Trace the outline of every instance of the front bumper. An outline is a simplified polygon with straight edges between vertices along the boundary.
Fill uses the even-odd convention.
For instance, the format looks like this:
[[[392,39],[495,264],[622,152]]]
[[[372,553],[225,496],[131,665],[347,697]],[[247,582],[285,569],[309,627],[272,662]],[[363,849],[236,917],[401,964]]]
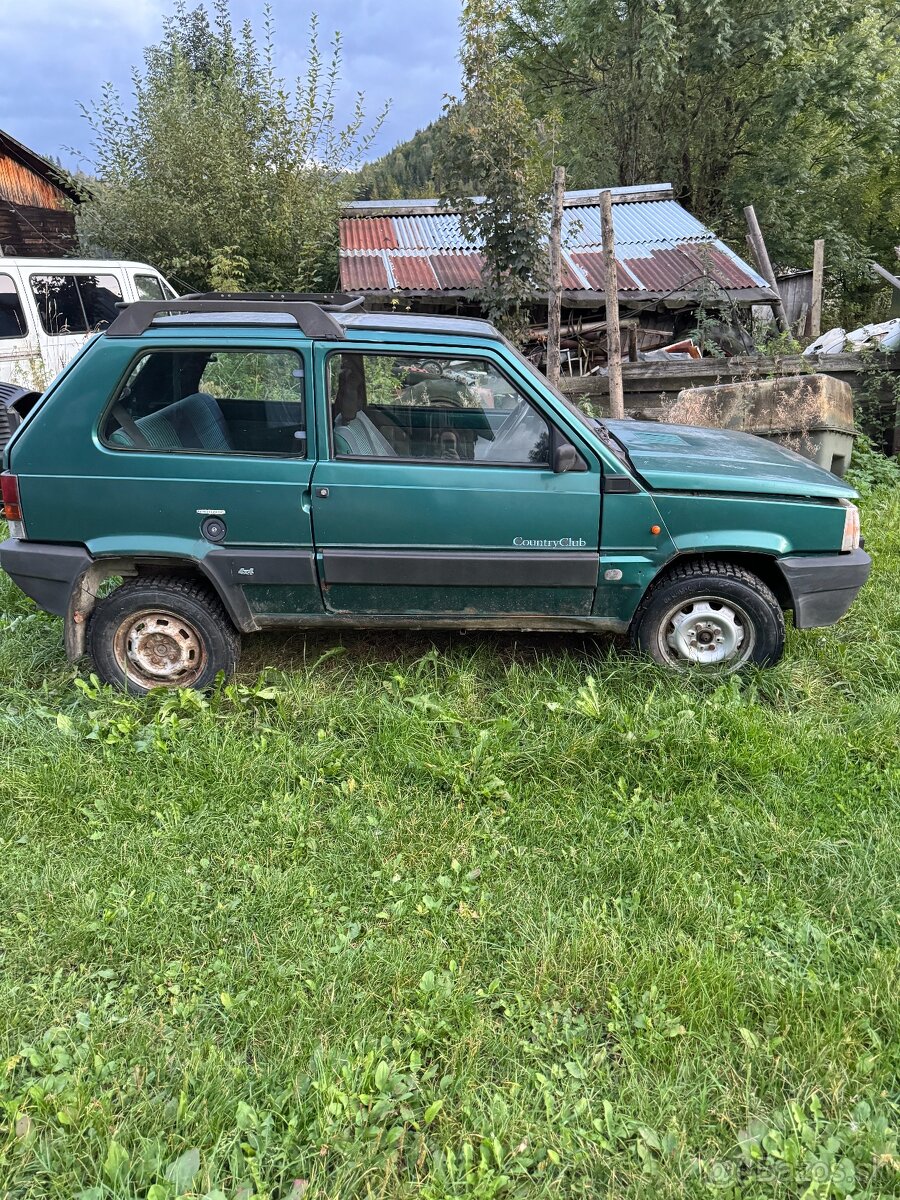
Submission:
[[[818,556],[795,556],[778,560],[791,595],[795,627],[803,629],[833,625],[846,613],[869,576],[872,563],[871,557],[861,548],[850,552]]]

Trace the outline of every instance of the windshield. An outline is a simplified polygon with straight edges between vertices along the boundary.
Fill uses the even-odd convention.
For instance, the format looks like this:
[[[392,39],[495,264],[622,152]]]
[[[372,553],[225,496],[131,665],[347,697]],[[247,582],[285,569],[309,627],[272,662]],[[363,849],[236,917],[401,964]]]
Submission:
[[[544,386],[548,388],[553,394],[579,422],[595,433],[599,429],[608,435],[608,431],[604,422],[587,414],[572,401],[556,386],[523,354],[508,340],[504,338],[504,344],[522,366],[527,369],[529,373],[536,376]]]

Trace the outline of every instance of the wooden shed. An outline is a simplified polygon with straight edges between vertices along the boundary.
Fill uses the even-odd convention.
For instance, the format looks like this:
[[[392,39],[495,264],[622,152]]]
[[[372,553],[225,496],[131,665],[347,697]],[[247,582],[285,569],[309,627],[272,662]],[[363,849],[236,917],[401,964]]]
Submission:
[[[76,245],[75,217],[73,207],[80,199],[78,192],[52,164],[23,145],[7,133],[0,131],[0,256],[16,255],[42,257],[58,257],[72,252]]]

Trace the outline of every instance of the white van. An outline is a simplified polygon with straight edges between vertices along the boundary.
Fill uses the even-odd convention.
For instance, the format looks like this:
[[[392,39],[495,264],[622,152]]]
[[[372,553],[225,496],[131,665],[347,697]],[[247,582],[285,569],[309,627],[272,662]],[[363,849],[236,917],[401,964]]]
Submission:
[[[0,257],[0,383],[11,384],[41,392],[96,330],[104,328],[117,315],[116,302],[176,297],[177,293],[155,268],[140,263],[111,260],[60,258]]]

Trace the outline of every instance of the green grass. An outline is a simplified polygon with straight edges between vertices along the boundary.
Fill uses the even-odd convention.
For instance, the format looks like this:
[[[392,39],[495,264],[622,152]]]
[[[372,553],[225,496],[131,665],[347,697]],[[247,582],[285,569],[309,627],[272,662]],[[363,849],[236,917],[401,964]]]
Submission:
[[[836,629],[791,634],[779,668],[722,684],[671,678],[612,643],[568,638],[361,636],[249,639],[241,678],[204,701],[190,693],[134,701],[74,678],[62,655],[60,622],[39,613],[4,580],[0,601],[0,1010],[2,1017],[0,1195],[11,1198],[330,1197],[792,1197],[900,1194],[900,939],[900,493],[883,487],[867,499],[863,525],[877,568],[859,604]]]

